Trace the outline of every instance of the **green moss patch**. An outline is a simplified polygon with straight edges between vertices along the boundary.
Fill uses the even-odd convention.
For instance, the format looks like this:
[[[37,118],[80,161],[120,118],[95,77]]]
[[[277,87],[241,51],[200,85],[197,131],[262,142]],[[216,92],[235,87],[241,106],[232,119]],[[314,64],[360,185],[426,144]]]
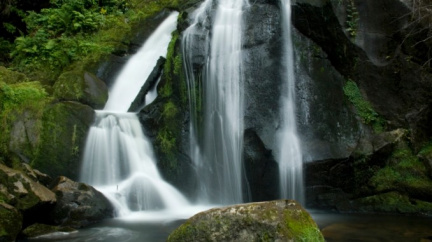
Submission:
[[[379,115],[373,108],[371,104],[366,100],[365,100],[360,91],[360,90],[355,82],[351,80],[348,80],[345,85],[343,89],[345,94],[356,109],[358,114],[362,121],[364,123],[372,126],[375,132],[380,132],[384,131],[385,125],[385,120],[381,117]]]
[[[0,137],[0,152],[7,154],[9,151],[10,133],[16,121],[23,118],[27,119],[34,119],[34,129],[39,129],[41,125],[39,121],[42,115],[42,111],[49,100],[48,95],[39,82],[26,82],[11,84],[7,84],[4,82],[0,82],[0,129],[2,134]]]

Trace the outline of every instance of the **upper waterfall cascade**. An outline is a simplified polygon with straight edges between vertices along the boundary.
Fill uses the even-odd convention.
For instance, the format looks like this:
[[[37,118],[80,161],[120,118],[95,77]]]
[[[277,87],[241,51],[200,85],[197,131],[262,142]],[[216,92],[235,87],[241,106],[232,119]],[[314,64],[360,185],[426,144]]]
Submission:
[[[242,14],[245,0],[219,0],[210,33],[202,28],[204,22],[208,21],[206,14],[212,6],[213,0],[206,0],[195,13],[194,23],[185,31],[183,42],[183,52],[186,74],[188,81],[191,111],[191,154],[198,171],[200,183],[199,199],[205,202],[210,201],[225,204],[239,203],[243,202],[242,191],[242,159],[243,137],[243,97],[242,52]],[[187,50],[197,44],[195,38],[196,34],[204,34],[209,38],[208,47],[209,52],[203,73],[204,81],[195,80],[191,57]],[[197,109],[197,105],[202,105],[203,113],[202,137],[198,139]],[[196,100],[200,94],[204,100],[198,104]]]
[[[159,56],[166,56],[167,48],[171,38],[171,34],[176,28],[178,12],[174,12],[160,25],[139,50],[127,63],[116,80],[115,84],[110,92],[110,96],[104,111],[96,111],[96,120],[89,132],[86,144],[81,175],[81,180],[94,186],[101,191],[112,201],[120,215],[128,214],[132,211],[166,210],[175,211],[187,207],[189,203],[186,198],[172,186],[162,179],[156,165],[151,143],[144,135],[141,126],[135,113],[126,113],[128,108],[155,65]]]

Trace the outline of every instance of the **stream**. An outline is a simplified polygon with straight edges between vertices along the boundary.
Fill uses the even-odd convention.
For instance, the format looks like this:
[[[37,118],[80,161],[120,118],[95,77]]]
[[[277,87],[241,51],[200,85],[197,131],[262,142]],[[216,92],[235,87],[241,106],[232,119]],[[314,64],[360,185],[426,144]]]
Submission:
[[[334,214],[315,211],[309,211],[321,230],[327,242],[363,241],[372,242],[376,241],[411,242],[423,242],[432,241],[432,218],[424,217],[385,215],[342,214]],[[130,218],[121,219],[117,218],[108,220],[73,233],[57,233],[40,237],[30,241],[80,241],[133,242],[137,241],[156,242],[166,241],[168,235],[186,220],[147,221]]]

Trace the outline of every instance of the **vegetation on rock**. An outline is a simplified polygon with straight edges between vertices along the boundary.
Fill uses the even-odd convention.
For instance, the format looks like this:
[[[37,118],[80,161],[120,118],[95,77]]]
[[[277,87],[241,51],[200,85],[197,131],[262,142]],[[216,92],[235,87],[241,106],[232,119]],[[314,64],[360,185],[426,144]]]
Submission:
[[[217,208],[202,212],[192,217],[170,234],[168,241],[271,241],[325,241],[317,226],[310,216],[297,202],[290,200],[278,200],[269,202],[242,204],[221,208]]]
[[[361,120],[366,124],[372,125],[374,131],[379,132],[384,131],[385,123],[383,118],[379,116],[379,115],[373,108],[370,102],[367,101],[362,95],[360,90],[355,82],[351,80],[348,80],[345,85],[343,89],[345,94],[356,109]]]

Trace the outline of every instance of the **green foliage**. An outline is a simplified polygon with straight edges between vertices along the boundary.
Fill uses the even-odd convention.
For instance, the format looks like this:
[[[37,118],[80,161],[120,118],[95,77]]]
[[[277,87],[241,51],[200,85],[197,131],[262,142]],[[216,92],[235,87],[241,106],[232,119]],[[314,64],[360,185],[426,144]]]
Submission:
[[[12,84],[7,84],[4,82],[0,81],[0,130],[2,135],[0,137],[0,151],[6,154],[8,150],[9,137],[11,127],[16,118],[17,115],[26,112],[31,112],[37,117],[41,117],[43,108],[48,101],[47,94],[40,84],[39,82],[27,82]]]
[[[432,188],[432,181],[428,178],[426,169],[422,162],[418,160],[418,157],[414,155],[410,149],[406,148],[401,148],[394,151],[390,160],[389,164],[377,172],[370,180],[370,185],[376,187],[377,191],[382,191],[404,189],[408,188],[413,189],[428,189]]]
[[[321,233],[312,219],[309,214],[305,211],[289,210],[284,211],[286,227],[289,228],[289,234],[290,232],[294,241],[325,241]]]
[[[381,132],[384,130],[385,120],[379,116],[374,110],[369,102],[364,99],[356,83],[352,80],[348,80],[345,85],[343,89],[345,94],[349,100],[354,106],[363,123],[371,125],[374,128],[375,132]]]
[[[167,52],[166,61],[164,67],[164,78],[170,82],[172,80],[172,76],[173,72],[175,69],[175,60],[176,58],[175,53],[175,49],[177,41],[179,37],[179,33],[176,31],[175,30],[172,34],[172,38],[169,44]]]
[[[357,34],[359,18],[359,14],[355,5],[355,4],[354,0],[348,0],[347,11],[347,15],[346,22],[347,26],[346,30],[350,35],[353,38],[355,38]]]
[[[176,106],[172,101],[167,101],[169,102],[165,103],[164,108],[162,115],[163,115],[165,119],[171,119],[175,117],[177,115],[178,111],[177,107]]]
[[[431,141],[425,145],[420,151],[419,154],[422,155],[426,155],[431,154],[432,156],[432,141]]]

